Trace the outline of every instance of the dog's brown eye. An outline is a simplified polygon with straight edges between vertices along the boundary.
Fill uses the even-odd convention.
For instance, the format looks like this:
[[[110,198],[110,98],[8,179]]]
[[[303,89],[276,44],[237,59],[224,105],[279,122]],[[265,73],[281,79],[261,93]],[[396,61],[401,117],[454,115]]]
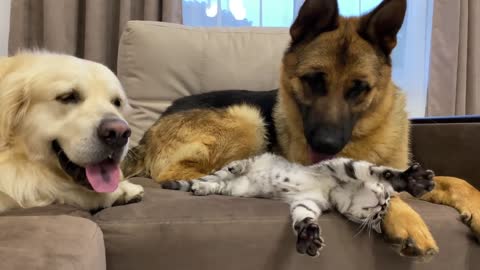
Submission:
[[[56,97],[56,100],[64,104],[75,104],[80,102],[80,96],[78,92],[76,91],[71,91],[71,92],[63,94],[60,95]]]
[[[363,93],[367,92],[371,89],[368,83],[364,81],[359,80],[355,80],[354,82],[353,80],[353,87],[347,92],[346,97],[348,99],[349,99],[353,100],[357,98]]]
[[[121,98],[116,98],[112,100],[112,104],[116,107],[121,107],[122,103],[123,102],[119,99]]]
[[[301,80],[308,84],[308,85],[312,92],[312,94],[321,95],[323,96],[327,94],[327,91],[325,81],[325,74],[321,72],[314,72],[316,73],[311,73],[303,75],[301,78]]]

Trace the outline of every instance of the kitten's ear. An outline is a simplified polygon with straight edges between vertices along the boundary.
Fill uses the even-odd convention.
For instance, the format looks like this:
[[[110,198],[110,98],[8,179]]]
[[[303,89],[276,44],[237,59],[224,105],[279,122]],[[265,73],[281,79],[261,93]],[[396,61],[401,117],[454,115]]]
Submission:
[[[339,14],[337,0],[305,0],[304,4],[301,7],[298,15],[290,29],[290,33],[293,44],[312,39],[319,35],[320,33],[335,30],[338,26]]]
[[[396,36],[403,23],[406,11],[407,4],[407,0],[384,0],[382,3],[369,13],[361,17],[358,32],[362,37],[374,45],[378,46],[388,57],[395,47],[397,42]]]

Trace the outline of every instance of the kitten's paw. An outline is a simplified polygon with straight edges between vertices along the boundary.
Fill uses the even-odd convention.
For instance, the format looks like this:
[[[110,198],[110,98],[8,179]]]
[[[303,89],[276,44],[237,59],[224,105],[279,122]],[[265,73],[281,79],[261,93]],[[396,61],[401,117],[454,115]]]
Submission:
[[[133,184],[127,181],[122,181],[119,185],[118,189],[120,191],[118,196],[113,204],[113,206],[123,205],[128,204],[140,202],[143,198],[144,194],[144,189],[143,187],[139,185]]]
[[[406,182],[406,191],[415,197],[419,197],[433,190],[435,186],[435,183],[433,179],[434,175],[433,171],[424,169],[419,163],[414,163],[404,172],[402,173],[402,177]]]
[[[247,170],[247,165],[245,162],[241,161],[234,161],[227,165],[227,169],[231,174],[236,175],[240,175],[246,172]]]
[[[198,181],[196,181],[192,184],[191,191],[195,196],[206,196],[212,194],[212,185],[215,183],[204,182]]]
[[[310,218],[306,218],[301,221],[296,223],[294,228],[297,233],[297,240],[296,247],[297,251],[301,254],[306,254],[313,257],[318,256],[325,245],[324,239],[320,236],[320,228],[318,224],[314,220]]]

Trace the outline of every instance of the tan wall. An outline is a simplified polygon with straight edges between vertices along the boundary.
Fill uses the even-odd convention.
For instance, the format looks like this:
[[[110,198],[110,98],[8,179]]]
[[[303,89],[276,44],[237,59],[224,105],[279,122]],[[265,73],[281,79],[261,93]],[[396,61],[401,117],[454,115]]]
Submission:
[[[8,40],[9,32],[10,12],[10,8],[11,0],[0,0],[0,56],[4,56],[8,54]]]

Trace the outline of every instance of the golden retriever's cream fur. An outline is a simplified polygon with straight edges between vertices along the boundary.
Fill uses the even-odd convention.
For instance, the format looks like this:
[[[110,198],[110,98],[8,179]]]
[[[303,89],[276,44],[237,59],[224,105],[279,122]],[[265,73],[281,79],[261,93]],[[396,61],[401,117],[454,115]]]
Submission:
[[[143,187],[122,180],[115,191],[108,193],[97,193],[79,184],[63,169],[55,152],[52,148],[52,142],[56,140],[70,160],[81,167],[93,162],[97,162],[103,158],[102,146],[97,134],[98,124],[106,117],[112,117],[123,120],[121,113],[127,106],[127,100],[118,79],[109,69],[100,64],[66,55],[37,51],[33,52],[21,52],[14,56],[0,59],[0,212],[17,207],[27,208],[48,205],[54,203],[67,204],[86,209],[102,208],[141,199],[143,195]],[[68,95],[73,91],[78,94],[79,102],[70,104],[59,102],[59,96]],[[121,151],[118,160],[123,159],[128,147],[128,143]]]

